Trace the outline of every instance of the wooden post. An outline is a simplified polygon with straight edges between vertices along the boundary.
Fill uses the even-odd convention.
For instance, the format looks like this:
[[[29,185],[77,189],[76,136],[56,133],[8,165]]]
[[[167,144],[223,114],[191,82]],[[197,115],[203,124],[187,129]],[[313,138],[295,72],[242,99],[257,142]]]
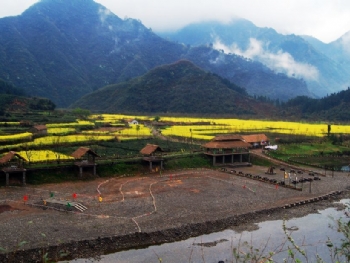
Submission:
[[[93,171],[93,175],[96,176],[96,164],[94,164]]]
[[[22,183],[24,187],[26,184],[26,171],[23,171],[23,182]]]
[[[9,174],[10,173],[6,172],[6,186],[9,186]]]
[[[311,182],[310,180],[309,189],[309,193],[311,193]]]
[[[82,170],[83,170],[82,166],[79,166],[79,176],[82,177]]]

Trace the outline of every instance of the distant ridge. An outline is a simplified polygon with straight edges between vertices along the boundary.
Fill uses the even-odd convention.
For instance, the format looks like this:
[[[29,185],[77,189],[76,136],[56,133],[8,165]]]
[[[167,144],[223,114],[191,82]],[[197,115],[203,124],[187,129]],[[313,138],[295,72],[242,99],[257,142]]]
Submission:
[[[205,71],[196,66],[191,62],[187,60],[182,60],[168,65],[161,66],[154,69],[142,76],[123,83],[108,86],[98,90],[84,97],[71,106],[88,109],[92,111],[113,112],[156,113],[220,114],[243,115],[253,115],[272,114],[274,110],[273,106],[261,103],[247,96],[245,89],[241,88],[214,74]]]
[[[350,50],[349,46],[350,33],[346,34],[336,41],[329,44],[325,44],[318,40],[307,36],[287,35],[280,34],[271,28],[264,28],[255,26],[252,22],[241,18],[232,20],[228,23],[224,23],[217,21],[207,21],[190,24],[175,32],[164,33],[160,34],[165,38],[192,46],[211,45],[215,48],[229,53],[238,54],[251,59],[255,61],[259,61],[276,72],[284,73],[290,76],[294,76],[299,79],[304,79],[312,96],[321,98],[331,93],[346,89],[350,82]],[[236,81],[234,82],[240,85],[242,84]],[[288,88],[282,88],[285,92]]]
[[[262,95],[285,100],[300,95],[311,95],[304,81],[294,78],[290,78],[283,74],[277,74],[260,63],[250,61],[235,55],[226,55],[207,46],[196,48],[166,40],[158,36],[139,21],[134,19],[121,19],[99,4],[91,0],[44,0],[35,4],[19,16],[0,19],[0,77],[25,90],[28,95],[34,96],[47,97],[54,101],[58,107],[66,107],[83,96],[109,84],[119,83],[144,74],[158,66],[172,63],[181,59],[187,59],[204,69],[217,74],[246,89],[249,94]]]

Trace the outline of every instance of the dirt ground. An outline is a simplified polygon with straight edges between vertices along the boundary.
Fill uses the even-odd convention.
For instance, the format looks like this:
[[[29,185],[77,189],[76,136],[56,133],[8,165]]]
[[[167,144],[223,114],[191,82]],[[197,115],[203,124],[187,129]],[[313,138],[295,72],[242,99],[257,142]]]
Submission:
[[[0,230],[1,234],[0,247],[5,252],[56,245],[75,241],[123,235],[138,232],[149,232],[163,230],[182,226],[186,224],[191,224],[217,220],[253,211],[283,206],[287,204],[329,193],[336,190],[345,191],[350,190],[350,179],[347,174],[335,173],[334,176],[321,177],[321,180],[310,183],[304,183],[301,191],[291,189],[237,175],[229,169],[225,172],[219,170],[198,169],[169,172],[165,172],[141,177],[128,177],[104,179],[100,178],[89,182],[76,182],[38,186],[16,187],[0,187]],[[284,172],[276,168],[274,176],[265,174],[266,167],[252,166],[254,167],[235,168],[236,173],[250,174],[283,180]],[[317,209],[317,204],[313,203],[306,208],[300,207],[293,210],[292,216],[297,216]],[[74,201],[83,204],[87,209],[81,212],[71,207]],[[48,206],[53,200],[61,201],[63,205]],[[255,222],[246,223],[258,223],[262,218],[256,218]],[[297,176],[312,177],[306,174]]]

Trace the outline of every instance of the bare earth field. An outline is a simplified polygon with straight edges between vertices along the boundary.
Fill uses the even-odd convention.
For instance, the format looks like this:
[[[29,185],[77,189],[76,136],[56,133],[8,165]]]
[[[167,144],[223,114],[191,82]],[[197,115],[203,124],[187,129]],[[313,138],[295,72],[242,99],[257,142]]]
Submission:
[[[35,262],[40,254],[47,250],[53,258],[52,250],[56,250],[56,256],[63,252],[68,252],[70,257],[99,255],[99,254],[142,245],[149,245],[160,242],[168,242],[201,234],[222,230],[231,227],[239,230],[253,228],[253,224],[268,219],[299,216],[315,211],[319,208],[331,205],[331,200],[322,201],[287,209],[281,208],[286,205],[337,191],[343,191],[342,197],[349,197],[350,179],[347,174],[335,173],[333,177],[322,177],[320,181],[312,181],[310,194],[310,183],[304,183],[302,192],[295,190],[217,170],[198,169],[172,172],[141,177],[129,177],[102,179],[87,182],[55,184],[50,185],[0,188],[0,248],[0,262]],[[266,167],[255,166],[235,169],[239,172],[283,180],[283,171],[277,170],[275,175],[265,175]],[[69,206],[70,201],[83,204],[87,209],[81,212]],[[63,205],[49,206],[53,200],[61,200]],[[304,177],[310,177],[304,173]]]

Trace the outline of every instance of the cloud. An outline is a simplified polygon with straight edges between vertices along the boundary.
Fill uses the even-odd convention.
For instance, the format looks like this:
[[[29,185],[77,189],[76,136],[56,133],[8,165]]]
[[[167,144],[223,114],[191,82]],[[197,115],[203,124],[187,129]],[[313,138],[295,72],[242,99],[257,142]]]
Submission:
[[[341,37],[341,42],[340,42],[342,46],[342,47],[346,52],[350,54],[350,31],[348,32]]]
[[[242,50],[235,44],[233,44],[229,47],[225,45],[218,38],[214,45],[214,49],[222,50],[226,53],[231,53],[239,55],[249,59],[256,60],[264,64],[268,67],[274,71],[278,73],[284,73],[291,77],[302,78],[309,80],[318,81],[319,73],[317,68],[309,64],[302,63],[295,61],[293,57],[289,53],[281,51],[281,50],[276,53],[272,53],[265,49],[263,43],[254,38],[251,38],[249,46],[246,50]]]
[[[106,8],[100,7],[99,10],[98,14],[99,13],[101,23],[104,24],[106,20],[108,17],[109,16],[114,14],[110,11],[110,10]]]

